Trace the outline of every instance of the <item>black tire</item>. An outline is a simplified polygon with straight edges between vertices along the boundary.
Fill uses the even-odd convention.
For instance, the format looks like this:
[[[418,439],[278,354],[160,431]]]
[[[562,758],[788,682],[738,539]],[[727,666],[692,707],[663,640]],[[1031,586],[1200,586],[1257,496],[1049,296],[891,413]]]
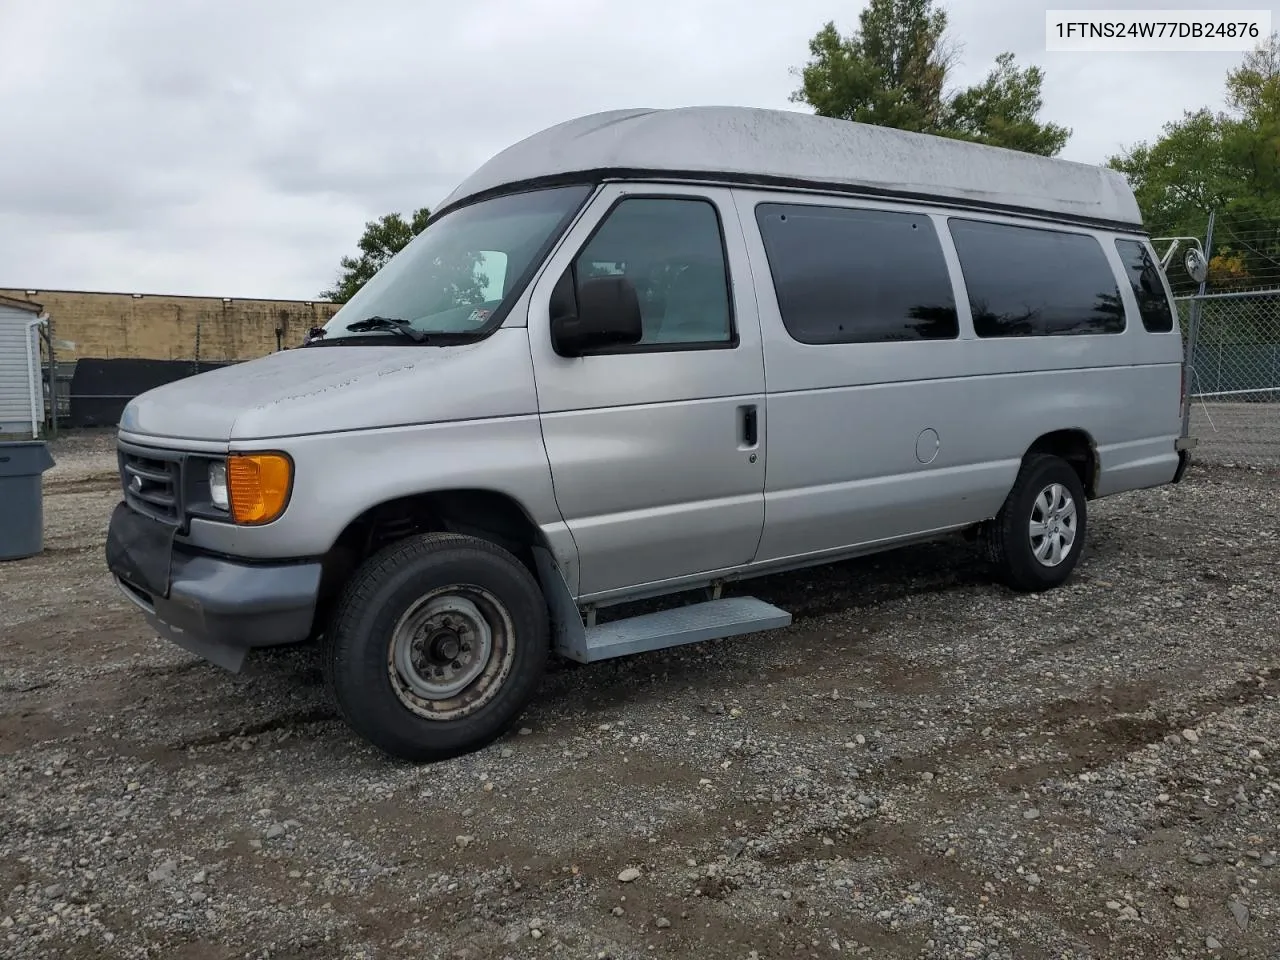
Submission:
[[[1026,458],[1000,512],[983,530],[983,545],[988,558],[995,566],[999,578],[1011,588],[1026,592],[1037,592],[1060,586],[1069,578],[1083,552],[1087,531],[1087,497],[1079,476],[1068,462],[1057,456],[1040,454]],[[1060,562],[1051,566],[1037,558],[1031,533],[1031,522],[1042,513],[1037,503],[1042,493],[1056,485],[1061,486],[1070,497],[1075,510],[1074,537]],[[1059,519],[1059,531],[1063,525]]]
[[[514,555],[487,540],[435,532],[394,543],[363,563],[346,586],[326,635],[325,666],[328,686],[342,717],[355,732],[389,755],[414,762],[438,760],[473,751],[493,742],[512,726],[534,695],[545,671],[550,642],[548,609],[536,579]],[[441,699],[417,696],[424,683],[438,682],[432,670],[451,670],[468,657],[467,671],[483,660],[483,671],[455,696]],[[436,640],[393,645],[398,625],[405,618],[426,617],[419,631],[401,630],[403,636],[430,634],[446,645],[440,658],[431,659]],[[468,611],[481,614],[480,634],[487,636],[490,654],[483,657],[484,644],[476,641],[476,620]],[[439,683],[466,681],[466,671],[456,671]],[[396,649],[415,651],[404,654],[407,672],[400,671]],[[461,599],[472,606],[457,607]]]

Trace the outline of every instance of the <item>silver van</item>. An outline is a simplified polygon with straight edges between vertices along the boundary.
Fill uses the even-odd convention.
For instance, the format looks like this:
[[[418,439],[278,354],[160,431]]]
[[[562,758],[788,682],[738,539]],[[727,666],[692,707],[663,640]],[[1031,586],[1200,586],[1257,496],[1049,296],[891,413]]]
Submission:
[[[693,108],[613,111],[561,123],[505,149],[458,187],[419,235],[302,346],[143,393],[124,410],[117,439],[123,498],[111,518],[105,558],[120,587],[162,636],[234,672],[253,648],[319,639],[334,700],[350,727],[387,753],[417,761],[478,749],[508,730],[534,695],[550,654],[584,662],[788,625],[789,613],[749,596],[721,596],[726,582],[850,558],[956,532],[975,539],[1010,588],[1041,591],[1067,581],[1084,548],[1091,499],[1180,481],[1187,464],[1181,335],[1166,276],[1124,179],[1103,168],[786,111]],[[623,618],[596,615],[610,604],[705,589],[705,601]]]

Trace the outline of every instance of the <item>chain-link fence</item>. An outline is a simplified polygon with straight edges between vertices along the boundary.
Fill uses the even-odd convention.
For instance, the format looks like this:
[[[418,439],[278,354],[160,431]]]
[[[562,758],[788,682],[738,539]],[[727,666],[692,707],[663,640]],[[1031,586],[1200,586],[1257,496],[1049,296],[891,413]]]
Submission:
[[[1191,400],[1190,432],[1200,440],[1195,459],[1220,464],[1280,468],[1280,288],[1237,293],[1212,293],[1178,299],[1182,328],[1187,336],[1188,384]]]

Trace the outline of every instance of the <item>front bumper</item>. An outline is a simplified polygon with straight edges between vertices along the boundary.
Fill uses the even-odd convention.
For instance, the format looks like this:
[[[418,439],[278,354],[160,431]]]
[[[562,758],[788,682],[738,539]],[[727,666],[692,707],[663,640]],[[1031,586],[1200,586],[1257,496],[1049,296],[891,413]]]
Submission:
[[[196,552],[175,542],[174,528],[135,512],[122,501],[112,514],[106,542],[106,563],[122,592],[142,611],[149,624],[164,638],[227,670],[238,673],[250,649],[301,642],[311,635],[322,571],[319,562],[249,563]]]

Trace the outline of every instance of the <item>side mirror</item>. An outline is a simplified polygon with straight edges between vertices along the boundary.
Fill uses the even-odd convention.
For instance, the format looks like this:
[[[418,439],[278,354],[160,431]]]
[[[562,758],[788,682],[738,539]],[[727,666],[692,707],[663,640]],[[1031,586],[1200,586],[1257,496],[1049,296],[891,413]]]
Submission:
[[[588,351],[639,342],[643,335],[643,327],[637,292],[633,284],[623,276],[607,276],[591,278],[573,288],[573,272],[570,268],[558,283],[551,297],[551,332],[554,349],[562,356],[581,356]]]
[[[1184,267],[1194,282],[1198,284],[1204,283],[1208,274],[1208,264],[1203,253],[1198,248],[1190,247],[1184,258]]]

